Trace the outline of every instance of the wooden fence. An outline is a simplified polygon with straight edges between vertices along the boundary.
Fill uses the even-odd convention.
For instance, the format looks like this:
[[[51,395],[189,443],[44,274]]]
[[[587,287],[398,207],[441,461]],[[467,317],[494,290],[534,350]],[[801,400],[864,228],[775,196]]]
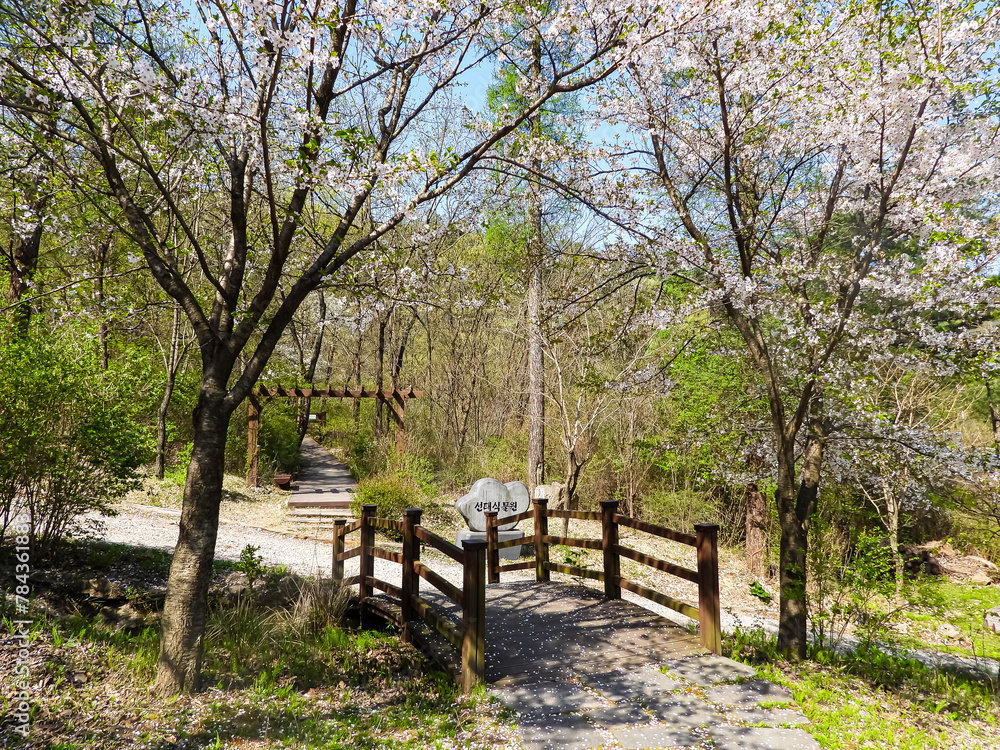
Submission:
[[[483,682],[485,673],[485,541],[466,540],[461,548],[420,526],[421,509],[406,509],[402,521],[376,517],[376,505],[363,505],[360,519],[349,523],[344,519],[335,519],[333,541],[333,577],[347,585],[358,585],[360,604],[396,621],[405,642],[420,642],[432,653],[437,653],[419,622],[439,634],[456,650],[459,660],[458,676],[464,693],[470,692],[476,684]],[[428,545],[463,565],[463,585],[459,588],[421,562],[421,549]],[[428,582],[461,608],[461,618],[456,624],[427,600],[419,596],[419,578]],[[374,576],[375,557],[402,565],[402,585],[398,587]],[[375,546],[376,530],[399,533],[402,537],[402,553]],[[379,606],[372,598],[374,589],[379,589],[399,602],[398,610]],[[356,556],[360,558],[360,574],[344,579],[344,561]],[[347,551],[345,537],[356,532],[361,533],[358,545]],[[444,667],[449,668],[449,659],[439,659]]]
[[[618,514],[616,501],[602,501],[600,511],[576,511],[548,509],[546,500],[535,499],[532,510],[499,519],[496,512],[486,512],[486,541],[465,540],[461,548],[420,526],[421,509],[406,509],[402,520],[375,517],[376,505],[364,505],[359,520],[335,519],[333,537],[333,577],[346,585],[358,585],[360,605],[398,623],[404,641],[421,643],[448,669],[449,665],[427,637],[431,630],[442,636],[452,646],[459,665],[455,672],[465,693],[485,679],[485,584],[499,582],[501,572],[535,569],[537,581],[549,581],[551,571],[603,581],[606,599],[620,599],[622,589],[699,620],[701,644],[713,653],[721,653],[721,639],[717,545],[718,525],[696,523],[694,536]],[[620,559],[624,557],[698,585],[699,603],[698,608],[620,576]],[[697,571],[652,557],[620,544],[618,529],[622,526],[697,548]],[[547,548],[553,544],[603,551],[603,571],[550,562]],[[602,524],[602,539],[551,536],[548,531],[548,518],[599,520]],[[463,586],[456,586],[421,561],[421,550],[428,545],[463,565]],[[421,577],[461,608],[461,617],[456,623],[418,593]],[[499,543],[498,525],[533,518],[533,535]],[[396,586],[373,576],[376,557],[402,566],[401,586]],[[533,545],[534,559],[500,566],[499,550],[520,545]],[[399,534],[402,539],[402,552],[375,546],[377,530]],[[344,578],[344,560],[360,557],[360,575]],[[398,602],[398,610],[373,599],[373,589],[381,590]],[[360,535],[359,545],[346,550],[346,538],[357,531]]]
[[[699,621],[700,643],[715,654],[721,653],[721,633],[717,539],[719,526],[714,524],[695,524],[696,535],[690,535],[619,514],[617,501],[602,501],[600,511],[578,511],[549,509],[545,500],[535,499],[533,509],[520,514],[499,518],[496,512],[486,512],[487,559],[488,579],[492,584],[500,581],[500,573],[535,568],[537,581],[548,581],[553,571],[603,582],[606,599],[620,599],[624,589]],[[699,607],[695,607],[621,576],[620,561],[624,557],[697,584]],[[642,553],[619,543],[619,530],[621,526],[694,547],[697,551],[697,570],[692,570]],[[603,551],[603,572],[577,566],[549,562],[548,547],[553,544]],[[602,539],[587,539],[549,535],[548,518],[602,521]],[[498,526],[533,517],[534,525],[533,535],[499,543]],[[499,550],[519,545],[534,545],[534,560],[500,566]]]

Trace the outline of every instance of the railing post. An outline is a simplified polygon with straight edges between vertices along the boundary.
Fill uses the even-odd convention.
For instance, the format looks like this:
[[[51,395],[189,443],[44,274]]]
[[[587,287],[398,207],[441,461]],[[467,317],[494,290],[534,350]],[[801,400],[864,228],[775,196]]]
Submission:
[[[548,562],[548,545],[543,541],[543,537],[548,535],[547,499],[537,498],[533,500],[534,520],[536,575],[536,581],[550,581],[550,571],[545,567]]]
[[[619,533],[618,524],[612,519],[618,508],[618,501],[612,500],[601,501],[602,535],[602,545],[604,562],[605,590],[606,599],[621,599],[620,572],[620,558],[618,549],[619,539]]]
[[[719,526],[715,524],[695,524],[698,571],[699,605],[699,625],[701,646],[716,654],[721,654],[721,618],[719,594],[719,575],[717,542]]]
[[[345,535],[346,519],[334,519],[333,536],[332,567],[332,572],[331,576],[334,581],[342,581],[344,577],[344,562],[340,557],[345,550]]]
[[[402,629],[401,640],[408,643],[412,642],[412,622],[415,618],[412,598],[419,593],[419,578],[414,568],[414,562],[420,560],[420,546],[414,531],[415,527],[420,524],[422,509],[409,508],[404,511],[403,524],[402,565],[402,588],[401,615]]]
[[[364,504],[362,508],[360,534],[360,570],[359,601],[363,609],[364,603],[372,594],[372,588],[367,579],[374,577],[374,557],[373,553],[375,530],[370,521],[376,516],[377,506],[373,504]]]
[[[469,694],[476,685],[483,683],[485,679],[485,587],[485,560],[487,543],[479,540],[464,540],[462,621],[465,627],[463,638],[461,661],[461,680],[463,693]]]
[[[487,554],[487,579],[489,583],[499,583],[500,579],[499,568],[499,550],[496,549],[499,539],[499,535],[497,523],[498,511],[485,511]]]

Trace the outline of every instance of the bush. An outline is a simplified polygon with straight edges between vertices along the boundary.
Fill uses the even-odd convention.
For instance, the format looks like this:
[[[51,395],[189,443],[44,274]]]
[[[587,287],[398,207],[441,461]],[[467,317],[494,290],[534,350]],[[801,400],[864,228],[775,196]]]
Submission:
[[[86,331],[64,330],[59,337],[49,333],[20,337],[14,332],[0,329],[0,476],[0,543],[8,526],[19,513],[27,515],[32,540],[38,555],[45,556],[76,525],[79,516],[89,511],[112,514],[111,503],[127,491],[139,486],[137,468],[152,457],[152,434],[135,422],[129,412],[129,398],[135,386],[125,373],[101,370],[95,345],[86,341]]]
[[[280,404],[272,404],[262,414],[260,432],[260,450],[264,465],[276,472],[297,474],[301,466],[301,455],[297,420],[293,403],[284,403]]]
[[[351,509],[355,516],[360,516],[362,505],[373,504],[377,506],[377,516],[396,519],[401,517],[405,508],[418,507],[425,498],[419,487],[411,480],[395,475],[381,475],[367,478],[360,482],[351,505]]]
[[[694,524],[701,523],[719,522],[719,511],[701,492],[683,490],[675,492],[664,491],[651,493],[642,499],[640,514],[644,520],[681,531],[685,533],[692,533]]]

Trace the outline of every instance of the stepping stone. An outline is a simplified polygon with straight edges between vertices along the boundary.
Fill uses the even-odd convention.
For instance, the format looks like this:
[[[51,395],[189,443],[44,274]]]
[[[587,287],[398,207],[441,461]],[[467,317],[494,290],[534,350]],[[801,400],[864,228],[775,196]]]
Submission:
[[[598,698],[570,684],[562,682],[537,682],[492,691],[506,706],[523,714],[552,714],[598,707],[603,704]]]
[[[665,747],[678,746],[691,747],[696,746],[704,740],[689,732],[663,727],[643,727],[636,728],[613,730],[612,734],[625,750],[638,750],[653,747]]]
[[[722,685],[710,688],[705,691],[706,698],[712,702],[727,705],[735,705],[754,704],[762,702],[780,702],[787,703],[792,702],[792,694],[785,688],[764,680],[757,680],[740,684]]]
[[[610,707],[590,709],[586,710],[584,715],[600,726],[610,729],[622,728],[637,724],[649,723],[653,719],[640,705],[630,702],[616,704]]]
[[[665,665],[669,671],[689,681],[702,686],[710,686],[720,682],[741,678],[751,678],[756,676],[756,669],[722,656],[709,654],[668,661]]]
[[[703,701],[686,698],[679,698],[675,696],[666,695],[645,699],[646,707],[659,719],[676,726],[690,729],[699,727],[717,725],[723,721],[722,715],[714,710]]]
[[[717,750],[820,750],[821,746],[809,733],[801,729],[752,728],[733,727],[717,727],[710,730],[710,735],[714,742]],[[887,737],[887,742],[892,739]]]
[[[633,672],[604,676],[588,685],[608,699],[619,701],[630,700],[636,698],[653,697],[681,686],[682,682],[650,668]]]
[[[605,743],[605,737],[581,716],[575,715],[555,716],[551,715],[542,717],[530,717],[521,721],[517,729],[524,750],[582,750],[603,747]]]
[[[734,711],[729,715],[735,720],[750,724],[763,724],[771,726],[784,725],[795,725],[808,723],[808,718],[798,711],[791,709],[764,709],[757,707],[749,707]]]

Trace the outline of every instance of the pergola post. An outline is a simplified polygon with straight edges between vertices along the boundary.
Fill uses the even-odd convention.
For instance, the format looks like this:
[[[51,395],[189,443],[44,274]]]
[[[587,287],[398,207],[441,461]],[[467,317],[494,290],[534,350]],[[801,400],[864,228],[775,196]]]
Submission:
[[[259,486],[259,448],[260,404],[254,391],[248,398],[248,457],[247,486],[255,488]]]

